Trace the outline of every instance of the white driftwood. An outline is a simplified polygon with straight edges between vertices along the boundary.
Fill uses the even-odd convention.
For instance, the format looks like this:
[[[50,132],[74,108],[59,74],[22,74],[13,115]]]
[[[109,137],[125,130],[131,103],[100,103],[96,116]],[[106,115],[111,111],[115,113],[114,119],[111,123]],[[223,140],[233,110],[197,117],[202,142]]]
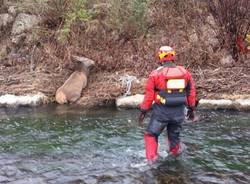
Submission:
[[[211,99],[202,99],[199,101],[199,105],[200,107],[209,108],[215,109],[220,108],[233,108],[234,102],[232,100],[222,99],[215,100]]]
[[[123,96],[116,99],[116,106],[119,107],[130,108],[134,108],[138,107],[138,106],[143,100],[144,96],[145,95],[137,94],[133,96]]]
[[[41,104],[43,104],[47,101],[47,97],[42,93],[38,93],[38,94],[31,95],[19,96],[8,94],[1,96],[0,97],[0,106],[14,107],[21,106],[37,106]]]
[[[231,109],[246,110],[250,110],[250,99],[238,99],[234,100],[226,99],[217,99],[219,100],[211,99],[201,99],[199,102],[199,108],[212,109]],[[116,105],[117,107],[126,108],[135,108],[143,101],[144,95],[138,94],[137,95],[131,96],[123,96],[116,99]]]

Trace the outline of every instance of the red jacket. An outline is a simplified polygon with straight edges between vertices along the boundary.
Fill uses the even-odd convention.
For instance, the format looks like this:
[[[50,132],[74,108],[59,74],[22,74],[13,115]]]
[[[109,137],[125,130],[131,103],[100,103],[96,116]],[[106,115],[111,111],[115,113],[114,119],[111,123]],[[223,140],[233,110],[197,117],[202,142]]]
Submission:
[[[142,110],[149,110],[153,102],[158,103],[160,101],[156,98],[159,91],[162,90],[167,90],[166,87],[166,80],[171,79],[183,79],[185,80],[186,100],[186,106],[195,108],[196,90],[191,75],[188,71],[181,66],[171,67],[166,66],[162,66],[155,70],[150,74],[145,86],[145,94],[143,102],[139,105]]]

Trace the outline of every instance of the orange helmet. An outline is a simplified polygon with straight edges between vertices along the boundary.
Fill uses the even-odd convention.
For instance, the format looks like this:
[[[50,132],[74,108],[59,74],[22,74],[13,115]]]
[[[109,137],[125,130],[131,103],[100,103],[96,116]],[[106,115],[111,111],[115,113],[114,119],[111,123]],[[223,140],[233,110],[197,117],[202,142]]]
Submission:
[[[158,51],[157,54],[157,58],[161,64],[163,62],[171,61],[175,60],[176,56],[175,57],[176,53],[175,51],[172,47],[168,46],[161,46]]]

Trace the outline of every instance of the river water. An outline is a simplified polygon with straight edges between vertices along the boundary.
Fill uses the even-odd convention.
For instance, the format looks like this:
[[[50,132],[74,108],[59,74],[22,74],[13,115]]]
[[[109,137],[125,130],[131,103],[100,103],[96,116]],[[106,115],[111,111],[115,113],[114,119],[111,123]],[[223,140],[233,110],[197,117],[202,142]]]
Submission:
[[[185,152],[176,160],[165,159],[165,152],[164,135],[160,135],[159,146],[160,161],[151,166],[147,165],[144,160],[143,129],[137,126],[137,110],[118,110],[110,108],[94,109],[87,111],[83,109],[64,106],[51,106],[32,109],[28,108],[10,109],[0,109],[0,183],[21,184],[41,184],[45,183],[52,184],[111,184],[115,183],[128,184],[165,184],[170,183],[179,184],[200,183],[225,184],[250,184],[250,114],[246,112],[228,111],[199,111],[200,121],[196,123],[187,123],[183,124],[182,140],[186,148]]]

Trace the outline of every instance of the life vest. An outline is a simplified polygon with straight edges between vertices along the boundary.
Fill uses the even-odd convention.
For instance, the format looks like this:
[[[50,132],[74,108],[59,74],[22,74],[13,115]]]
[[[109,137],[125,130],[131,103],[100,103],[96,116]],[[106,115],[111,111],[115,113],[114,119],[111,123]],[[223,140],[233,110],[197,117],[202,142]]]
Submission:
[[[186,71],[184,68],[177,66],[173,67],[168,67],[163,70],[161,76],[164,80],[165,85],[164,89],[158,91],[158,92],[156,96],[156,102],[158,101],[161,105],[168,106],[177,106],[186,104],[186,94],[187,82],[185,78],[186,78]]]

